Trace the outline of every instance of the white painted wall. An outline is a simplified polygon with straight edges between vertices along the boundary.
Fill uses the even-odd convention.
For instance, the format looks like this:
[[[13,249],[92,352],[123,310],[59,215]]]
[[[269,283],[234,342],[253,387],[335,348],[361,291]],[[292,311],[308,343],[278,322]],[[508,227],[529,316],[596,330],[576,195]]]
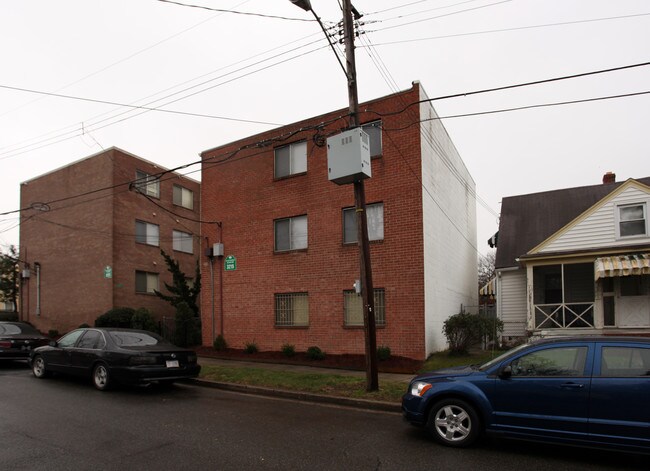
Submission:
[[[424,263],[425,315],[425,339],[427,355],[447,348],[446,338],[442,332],[443,322],[450,316],[459,312],[461,305],[474,306],[478,304],[477,273],[477,247],[475,183],[440,120],[423,121],[438,116],[430,103],[421,103],[420,108],[423,200]],[[420,85],[420,100],[428,99]]]
[[[526,299],[527,287],[526,269],[519,269],[513,270],[498,272],[497,299],[497,316],[503,321],[504,325],[503,337],[507,340],[510,336],[514,338],[526,336],[527,314],[527,301]]]

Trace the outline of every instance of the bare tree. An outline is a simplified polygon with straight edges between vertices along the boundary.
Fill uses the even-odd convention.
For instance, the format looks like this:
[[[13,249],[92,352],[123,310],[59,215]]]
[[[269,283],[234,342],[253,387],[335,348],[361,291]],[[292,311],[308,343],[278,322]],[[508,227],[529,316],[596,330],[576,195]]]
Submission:
[[[491,280],[495,277],[496,273],[495,269],[496,255],[496,250],[491,250],[485,255],[479,254],[478,265],[478,285],[479,289],[481,288]]]

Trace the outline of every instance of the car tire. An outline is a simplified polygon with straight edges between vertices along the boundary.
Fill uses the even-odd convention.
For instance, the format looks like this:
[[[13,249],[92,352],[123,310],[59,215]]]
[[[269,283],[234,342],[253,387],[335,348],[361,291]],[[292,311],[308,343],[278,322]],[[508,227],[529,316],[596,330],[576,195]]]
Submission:
[[[111,385],[111,378],[109,370],[107,365],[103,363],[98,363],[93,369],[92,376],[93,384],[95,388],[101,391],[107,390]]]
[[[427,428],[430,435],[437,441],[446,446],[461,448],[470,446],[478,439],[481,433],[481,427],[478,416],[474,408],[466,402],[460,399],[449,398],[439,401],[431,408],[428,419]]]
[[[50,373],[47,369],[44,359],[40,354],[34,357],[32,364],[32,372],[35,377],[41,379],[48,377]]]

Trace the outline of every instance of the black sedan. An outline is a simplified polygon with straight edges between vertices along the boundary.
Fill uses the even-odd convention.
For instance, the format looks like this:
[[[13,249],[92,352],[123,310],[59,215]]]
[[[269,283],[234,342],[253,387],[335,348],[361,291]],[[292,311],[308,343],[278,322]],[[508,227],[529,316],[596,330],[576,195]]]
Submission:
[[[36,349],[31,352],[29,361],[35,378],[43,378],[54,372],[92,378],[94,386],[100,390],[106,390],[114,383],[144,385],[152,383],[171,384],[175,381],[198,376],[200,370],[195,352],[180,348],[166,341],[155,333],[139,330],[112,328],[80,328],[65,335],[58,341]]]
[[[22,322],[6,322],[4,321],[0,323],[0,360],[28,360],[31,350],[37,347],[48,344],[49,339],[43,335],[30,325]]]

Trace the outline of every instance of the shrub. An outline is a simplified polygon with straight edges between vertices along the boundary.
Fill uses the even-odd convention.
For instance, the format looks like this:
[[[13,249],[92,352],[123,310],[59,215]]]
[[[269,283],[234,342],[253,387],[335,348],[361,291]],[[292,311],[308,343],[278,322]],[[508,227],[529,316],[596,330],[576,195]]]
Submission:
[[[185,348],[192,344],[194,335],[193,336],[192,322],[194,317],[193,312],[186,302],[182,302],[177,305],[177,309],[175,317],[175,343],[177,346]]]
[[[90,325],[86,323],[83,323],[79,325],[78,328],[86,328],[90,327]]]
[[[48,336],[53,339],[59,337],[59,331],[55,329],[50,329],[48,332]]]
[[[114,308],[99,317],[95,321],[95,327],[108,327],[131,328],[131,320],[135,312],[135,310],[131,308]]]
[[[295,346],[291,344],[286,343],[282,346],[281,350],[284,355],[288,357],[292,357],[296,354],[295,347]]]
[[[258,352],[258,348],[255,342],[247,342],[245,345],[244,352],[249,354],[253,354]]]
[[[223,335],[218,335],[214,340],[213,344],[213,348],[217,351],[222,351],[226,349],[227,347],[227,343]]]
[[[155,332],[159,332],[159,326],[153,317],[146,308],[140,308],[135,311],[131,318],[131,328]]]
[[[391,351],[390,347],[386,346],[379,346],[377,349],[377,357],[379,361],[385,361],[391,358]]]
[[[464,312],[461,312],[448,318],[443,325],[443,332],[446,337],[449,344],[450,353],[455,354],[466,354],[471,346],[485,339],[494,340],[503,329],[503,322],[498,319],[476,315]]]
[[[308,358],[312,360],[321,360],[325,358],[325,352],[322,351],[319,347],[315,346],[312,346],[308,348],[306,353]]]

